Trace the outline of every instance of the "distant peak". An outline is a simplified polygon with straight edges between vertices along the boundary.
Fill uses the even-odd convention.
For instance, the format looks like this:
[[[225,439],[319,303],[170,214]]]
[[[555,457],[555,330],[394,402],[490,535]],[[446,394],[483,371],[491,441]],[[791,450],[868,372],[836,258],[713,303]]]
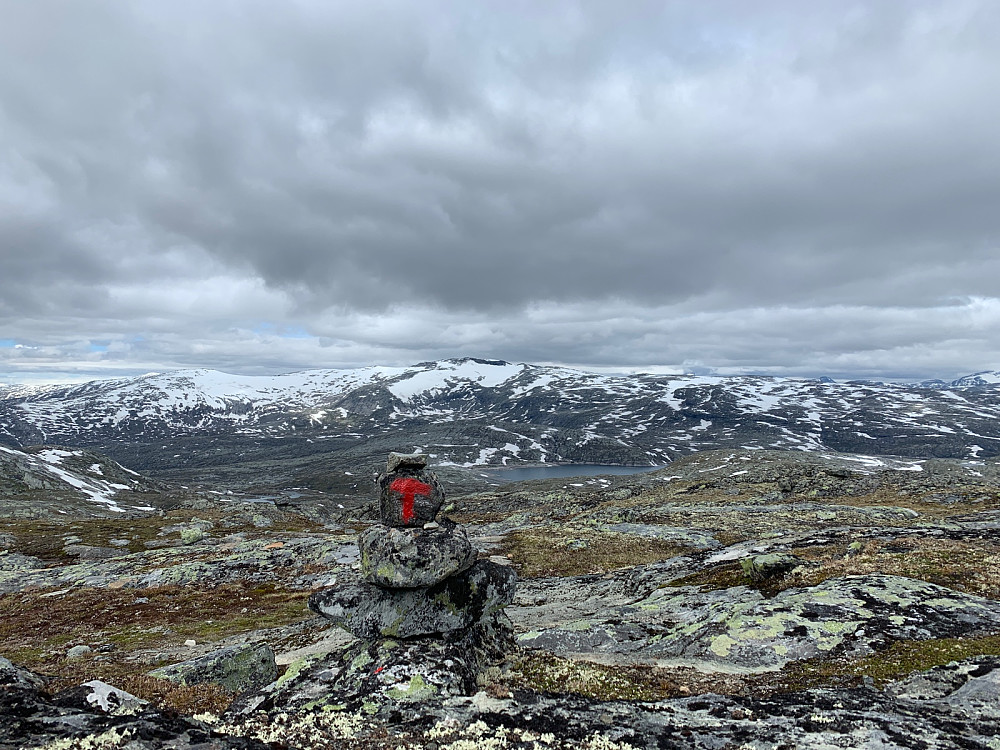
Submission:
[[[502,360],[487,359],[474,357],[459,357],[457,358],[451,358],[435,361],[428,361],[419,363],[414,367],[429,368],[439,368],[443,365],[460,365],[472,363],[490,366],[510,366],[512,363]]]

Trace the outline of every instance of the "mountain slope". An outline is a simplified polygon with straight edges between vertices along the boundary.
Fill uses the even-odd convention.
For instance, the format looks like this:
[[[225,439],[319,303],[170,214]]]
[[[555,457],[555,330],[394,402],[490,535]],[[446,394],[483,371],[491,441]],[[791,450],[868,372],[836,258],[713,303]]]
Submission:
[[[859,382],[840,383],[788,378],[631,375],[601,375],[563,368],[470,359],[425,363],[405,368],[372,367],[346,371],[320,370],[269,377],[234,376],[208,370],[193,370],[69,386],[0,389],[0,440],[14,446],[47,443],[96,447],[135,468],[154,471],[197,470],[265,460],[278,462],[318,455],[338,456],[355,467],[389,449],[422,450],[432,454],[439,465],[480,466],[542,461],[657,465],[698,450],[729,448],[828,450],[867,454],[976,459],[1000,454],[1000,373],[982,373],[935,387]]]
[[[156,492],[156,486],[138,474],[93,451],[46,446],[21,451],[0,445],[0,497],[8,513],[18,505],[24,505],[30,509],[29,515],[36,515],[43,506],[52,512],[66,513],[83,509],[95,513],[124,513],[130,511],[150,511],[155,510],[135,494]]]

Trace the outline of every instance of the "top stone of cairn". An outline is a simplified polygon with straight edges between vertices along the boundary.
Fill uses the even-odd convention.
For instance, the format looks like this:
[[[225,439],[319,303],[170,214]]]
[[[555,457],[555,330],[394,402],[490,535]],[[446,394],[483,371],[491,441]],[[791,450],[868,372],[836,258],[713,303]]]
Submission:
[[[434,522],[444,499],[444,495],[434,474],[426,469],[427,457],[422,454],[409,454],[389,453],[386,472],[379,476],[381,522],[388,527],[421,527],[427,523]]]
[[[407,454],[392,452],[388,456],[386,472],[391,473],[402,467],[418,471],[426,467],[427,463],[427,455],[419,453]]]

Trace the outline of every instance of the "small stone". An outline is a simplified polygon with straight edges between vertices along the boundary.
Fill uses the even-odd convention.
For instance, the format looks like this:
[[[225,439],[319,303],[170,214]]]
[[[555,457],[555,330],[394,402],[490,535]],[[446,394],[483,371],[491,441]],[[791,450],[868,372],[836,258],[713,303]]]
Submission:
[[[388,458],[386,472],[391,474],[401,468],[416,470],[424,469],[427,465],[427,456],[421,453],[405,454],[391,452]]]
[[[439,528],[440,524],[436,522],[432,521],[424,524],[423,528],[426,530],[431,530]]]
[[[66,653],[66,659],[78,659],[90,654],[93,650],[90,646],[84,645],[78,645],[69,649]]]
[[[855,541],[848,545],[848,547],[844,557],[848,558],[856,556],[862,553],[865,547],[864,543],[860,541]]]
[[[187,639],[189,640],[185,640],[184,645],[186,647],[193,647],[197,646],[197,642],[193,639]]]

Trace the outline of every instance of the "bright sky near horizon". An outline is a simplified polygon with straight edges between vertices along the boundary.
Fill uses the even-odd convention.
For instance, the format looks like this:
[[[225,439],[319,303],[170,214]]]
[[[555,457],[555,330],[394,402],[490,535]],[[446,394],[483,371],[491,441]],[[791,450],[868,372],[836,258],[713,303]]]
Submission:
[[[1000,2],[980,1],[686,0],[675,2],[292,1],[282,2],[0,0],[0,383],[74,380],[194,366],[254,375],[320,367],[394,366],[447,357],[473,356],[601,369],[888,378],[952,377],[1000,366]]]

